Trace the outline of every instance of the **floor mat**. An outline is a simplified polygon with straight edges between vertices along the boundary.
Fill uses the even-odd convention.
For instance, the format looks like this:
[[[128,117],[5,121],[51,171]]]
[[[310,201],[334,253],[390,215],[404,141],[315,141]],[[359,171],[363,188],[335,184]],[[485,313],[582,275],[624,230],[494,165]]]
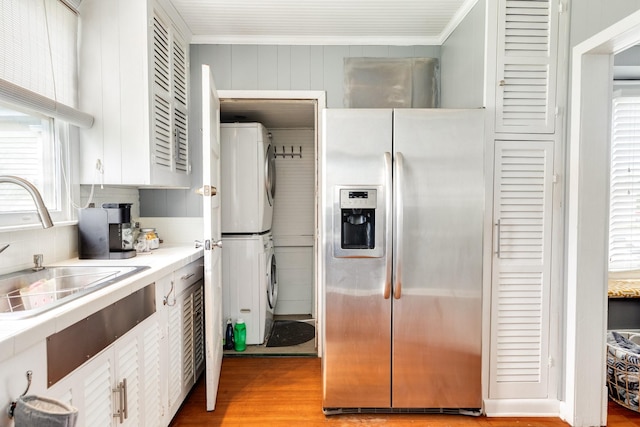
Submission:
[[[309,341],[315,337],[315,330],[314,326],[308,323],[304,322],[285,320],[275,320],[271,333],[266,346],[269,347],[281,347],[297,345]]]

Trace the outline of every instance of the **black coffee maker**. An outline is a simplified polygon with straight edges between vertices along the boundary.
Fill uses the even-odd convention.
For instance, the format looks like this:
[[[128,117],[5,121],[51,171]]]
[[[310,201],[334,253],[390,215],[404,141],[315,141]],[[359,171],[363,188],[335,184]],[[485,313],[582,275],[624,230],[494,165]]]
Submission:
[[[131,220],[131,203],[104,203],[101,208],[90,208],[78,209],[78,227],[79,259],[124,259],[136,256],[133,239]]]

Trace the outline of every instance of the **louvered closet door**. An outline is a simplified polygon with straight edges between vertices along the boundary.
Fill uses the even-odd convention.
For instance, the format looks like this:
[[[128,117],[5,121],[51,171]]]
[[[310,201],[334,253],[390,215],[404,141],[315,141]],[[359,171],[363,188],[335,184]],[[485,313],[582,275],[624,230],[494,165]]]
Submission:
[[[500,0],[498,22],[496,117],[496,132],[527,133],[553,133],[555,126],[555,97],[558,29],[558,0]]]
[[[549,333],[549,293],[550,289],[553,164],[553,141],[496,141],[494,196],[494,245],[492,291],[490,398],[543,398],[547,396],[548,385]]]

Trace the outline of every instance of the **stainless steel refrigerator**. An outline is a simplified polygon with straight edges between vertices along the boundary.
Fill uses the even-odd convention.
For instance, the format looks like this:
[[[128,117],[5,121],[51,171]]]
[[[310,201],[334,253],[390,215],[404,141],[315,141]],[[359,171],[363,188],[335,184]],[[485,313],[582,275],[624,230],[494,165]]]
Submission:
[[[324,287],[323,409],[326,414],[355,411],[423,411],[428,410],[479,413],[481,406],[481,310],[484,195],[484,110],[408,109],[326,109],[323,123],[321,202],[322,263]]]

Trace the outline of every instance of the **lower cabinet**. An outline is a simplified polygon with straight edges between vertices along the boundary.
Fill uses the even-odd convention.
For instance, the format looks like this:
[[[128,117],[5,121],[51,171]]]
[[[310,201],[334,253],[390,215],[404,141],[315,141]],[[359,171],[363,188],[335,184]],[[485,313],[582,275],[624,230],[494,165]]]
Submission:
[[[72,405],[79,410],[78,426],[167,426],[204,369],[204,340],[203,269],[201,259],[156,281],[156,312],[137,325],[112,344],[48,389],[46,395]]]
[[[163,425],[164,412],[161,397],[160,340],[160,331],[159,316],[155,313],[82,366],[53,386],[47,394],[70,404],[79,409],[79,417],[77,425],[90,426],[115,426],[119,425],[138,426],[156,426]]]
[[[204,332],[203,279],[201,271],[202,265],[197,266],[186,266],[187,271],[179,271],[174,273],[173,284],[173,291],[176,295],[169,294],[167,298],[168,313],[167,317],[168,371],[168,391],[169,413],[174,415],[204,369]]]

